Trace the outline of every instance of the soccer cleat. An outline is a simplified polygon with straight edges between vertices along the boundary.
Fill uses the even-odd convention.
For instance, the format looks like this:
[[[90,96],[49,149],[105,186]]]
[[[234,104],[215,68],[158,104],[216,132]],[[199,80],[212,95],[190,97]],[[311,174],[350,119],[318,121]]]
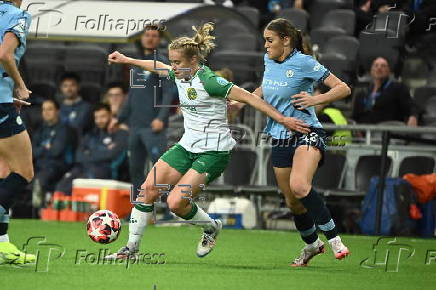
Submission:
[[[7,264],[22,265],[26,264],[35,263],[36,261],[36,256],[32,254],[29,254],[19,251],[16,246],[9,242],[0,242],[0,265],[3,264]]]
[[[291,266],[294,267],[302,267],[307,266],[310,260],[317,255],[320,254],[324,253],[325,251],[324,243],[320,240],[318,240],[318,244],[314,247],[309,245],[306,245],[302,250],[299,257],[298,257],[292,262]]]
[[[131,250],[126,246],[119,249],[117,253],[115,253],[108,255],[103,258],[106,260],[115,260],[122,259],[120,260],[135,259],[136,261],[138,254],[138,250]]]
[[[201,258],[209,254],[213,249],[216,243],[216,239],[218,235],[222,228],[222,222],[219,220],[214,219],[215,225],[213,232],[203,232],[202,238],[198,244],[196,255]]]
[[[336,259],[342,259],[349,255],[350,253],[349,249],[343,244],[340,237],[338,236],[336,236],[336,237],[330,240],[329,241],[331,247],[335,255]]]

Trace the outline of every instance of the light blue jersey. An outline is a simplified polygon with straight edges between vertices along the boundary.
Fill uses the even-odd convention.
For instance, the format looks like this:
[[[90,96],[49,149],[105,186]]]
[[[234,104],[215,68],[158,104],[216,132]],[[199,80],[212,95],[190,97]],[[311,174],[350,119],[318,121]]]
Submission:
[[[330,73],[327,69],[311,56],[303,54],[299,51],[295,49],[283,62],[280,62],[269,59],[267,54],[264,55],[265,68],[262,85],[262,89],[264,100],[276,108],[281,113],[285,116],[298,118],[303,121],[311,127],[322,128],[321,124],[317,118],[314,107],[310,107],[304,110],[298,110],[293,106],[291,96],[299,93],[305,91],[312,95],[314,82],[322,82],[328,77]],[[272,138],[279,139],[286,139],[290,137],[291,133],[282,125],[268,117],[265,132],[272,136]]]
[[[3,43],[4,36],[8,32],[14,33],[18,39],[20,43],[15,52],[15,59],[18,67],[19,62],[25,51],[26,47],[26,39],[31,22],[31,15],[15,6],[11,2],[0,1],[0,44]],[[13,101],[14,82],[7,74],[0,63],[0,103],[12,103]]]

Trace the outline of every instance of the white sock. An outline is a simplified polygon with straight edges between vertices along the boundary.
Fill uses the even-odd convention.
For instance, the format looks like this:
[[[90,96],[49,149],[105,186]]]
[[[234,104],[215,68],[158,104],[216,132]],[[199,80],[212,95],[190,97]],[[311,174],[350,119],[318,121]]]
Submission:
[[[129,237],[128,241],[127,246],[130,250],[135,250],[139,249],[139,247],[144,231],[146,227],[148,218],[152,216],[153,211],[145,211],[137,210],[136,206],[132,209],[131,216],[129,222]],[[147,208],[153,208],[153,205],[145,204],[140,206],[142,209]]]
[[[307,245],[311,248],[318,248],[321,241],[318,237],[317,240],[314,242],[310,244]]]
[[[8,234],[3,234],[5,235],[0,235],[0,242],[9,242],[9,238]]]
[[[209,231],[214,229],[216,225],[215,221],[202,209],[199,207],[194,203],[192,203],[192,206],[197,208],[197,211],[194,216],[190,219],[189,219],[191,224],[197,225],[201,226],[204,230],[205,231]]]
[[[327,241],[331,244],[337,240],[339,240],[340,243],[341,241],[341,240],[340,236],[337,236]]]

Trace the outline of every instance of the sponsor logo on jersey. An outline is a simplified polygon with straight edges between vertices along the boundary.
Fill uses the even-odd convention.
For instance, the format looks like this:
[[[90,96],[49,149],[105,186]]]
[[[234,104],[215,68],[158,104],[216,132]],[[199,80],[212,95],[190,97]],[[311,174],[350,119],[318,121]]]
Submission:
[[[221,77],[217,77],[216,80],[218,83],[219,84],[222,86],[224,86],[228,84],[229,82],[225,79]]]
[[[193,88],[187,88],[187,95],[188,99],[193,100],[195,100],[197,97],[197,93],[195,89]]]
[[[293,77],[294,73],[294,71],[292,70],[287,70],[286,72],[286,76],[289,78]]]
[[[284,87],[288,86],[288,83],[286,82],[272,80],[268,79],[264,79],[264,84],[266,85],[273,86],[277,86]]]

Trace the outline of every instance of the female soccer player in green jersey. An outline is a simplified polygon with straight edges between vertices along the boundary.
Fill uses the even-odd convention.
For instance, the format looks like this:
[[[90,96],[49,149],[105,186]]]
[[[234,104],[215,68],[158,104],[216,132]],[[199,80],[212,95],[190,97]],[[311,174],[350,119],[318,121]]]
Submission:
[[[108,56],[108,62],[134,65],[174,80],[177,85],[181,107],[184,118],[184,134],[179,142],[162,155],[148,175],[142,186],[142,194],[137,200],[143,204],[137,204],[132,210],[129,226],[129,239],[127,245],[114,254],[107,256],[106,259],[111,259],[135,257],[146,225],[146,221],[153,211],[153,204],[161,194],[155,184],[164,184],[175,185],[167,197],[167,203],[170,210],[175,214],[185,220],[202,227],[204,231],[197,248],[197,257],[205,257],[213,248],[217,237],[222,227],[221,221],[213,219],[193,202],[187,198],[187,191],[194,197],[199,193],[203,184],[207,184],[219,177],[226,167],[230,158],[230,152],[236,143],[232,136],[227,124],[227,109],[226,98],[248,104],[267,115],[290,130],[296,130],[302,123],[299,119],[282,116],[273,106],[264,102],[261,98],[242,89],[221,77],[216,76],[204,63],[205,58],[214,47],[213,38],[210,33],[213,29],[213,25],[209,23],[199,28],[193,28],[196,33],[193,37],[180,37],[174,40],[169,46],[169,57],[171,65],[151,60],[141,60],[130,58],[118,52],[114,52]]]

